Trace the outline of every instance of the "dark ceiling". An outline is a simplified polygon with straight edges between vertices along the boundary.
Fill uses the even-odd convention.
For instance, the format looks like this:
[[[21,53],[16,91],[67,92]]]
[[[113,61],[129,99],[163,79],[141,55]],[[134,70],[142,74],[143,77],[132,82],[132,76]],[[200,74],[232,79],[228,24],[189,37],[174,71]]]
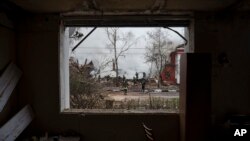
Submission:
[[[250,0],[8,0],[15,4],[23,9],[31,12],[42,13],[57,13],[77,11],[84,11],[115,12],[148,12],[152,13],[162,11],[214,11],[226,9],[239,10],[250,10]]]

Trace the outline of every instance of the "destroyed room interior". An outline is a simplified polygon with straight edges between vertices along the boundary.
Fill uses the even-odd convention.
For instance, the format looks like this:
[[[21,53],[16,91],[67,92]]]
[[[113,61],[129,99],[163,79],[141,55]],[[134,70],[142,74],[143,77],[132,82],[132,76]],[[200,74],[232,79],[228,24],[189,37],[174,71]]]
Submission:
[[[244,141],[250,141],[250,0],[88,0],[0,0],[0,141],[145,141],[219,141],[223,140]]]

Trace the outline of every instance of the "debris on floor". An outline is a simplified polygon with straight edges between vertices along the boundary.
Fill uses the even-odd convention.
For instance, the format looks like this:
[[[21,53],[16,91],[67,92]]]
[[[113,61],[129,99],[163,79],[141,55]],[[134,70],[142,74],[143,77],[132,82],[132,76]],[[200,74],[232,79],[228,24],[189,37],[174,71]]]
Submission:
[[[81,140],[80,136],[76,136],[78,135],[70,136],[72,135],[68,136],[63,134],[55,135],[49,135],[48,133],[44,133],[46,134],[42,136],[34,136],[28,137],[24,139],[21,140],[24,141],[79,141]]]

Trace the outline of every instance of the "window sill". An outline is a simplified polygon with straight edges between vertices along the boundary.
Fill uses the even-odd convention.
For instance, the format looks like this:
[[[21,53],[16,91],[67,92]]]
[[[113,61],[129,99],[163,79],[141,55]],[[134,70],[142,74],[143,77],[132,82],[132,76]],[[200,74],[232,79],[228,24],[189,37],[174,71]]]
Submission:
[[[61,114],[74,114],[91,115],[179,115],[179,113],[178,111],[168,110],[135,110],[113,109],[66,109],[62,111]]]

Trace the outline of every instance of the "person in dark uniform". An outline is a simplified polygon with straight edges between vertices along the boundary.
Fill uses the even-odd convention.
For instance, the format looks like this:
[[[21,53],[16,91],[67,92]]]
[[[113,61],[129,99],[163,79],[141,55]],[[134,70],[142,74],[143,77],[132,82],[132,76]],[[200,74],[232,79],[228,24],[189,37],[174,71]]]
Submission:
[[[126,79],[127,78],[123,75],[122,81],[124,82]]]
[[[146,74],[147,73],[143,72],[143,78],[146,78]]]
[[[138,73],[137,71],[135,75],[136,77],[136,81],[138,81]]]
[[[145,78],[142,78],[141,83],[142,87],[142,91],[144,94],[146,82]]]
[[[124,79],[123,86],[124,95],[127,95],[128,89],[128,82],[129,81],[125,80]]]

